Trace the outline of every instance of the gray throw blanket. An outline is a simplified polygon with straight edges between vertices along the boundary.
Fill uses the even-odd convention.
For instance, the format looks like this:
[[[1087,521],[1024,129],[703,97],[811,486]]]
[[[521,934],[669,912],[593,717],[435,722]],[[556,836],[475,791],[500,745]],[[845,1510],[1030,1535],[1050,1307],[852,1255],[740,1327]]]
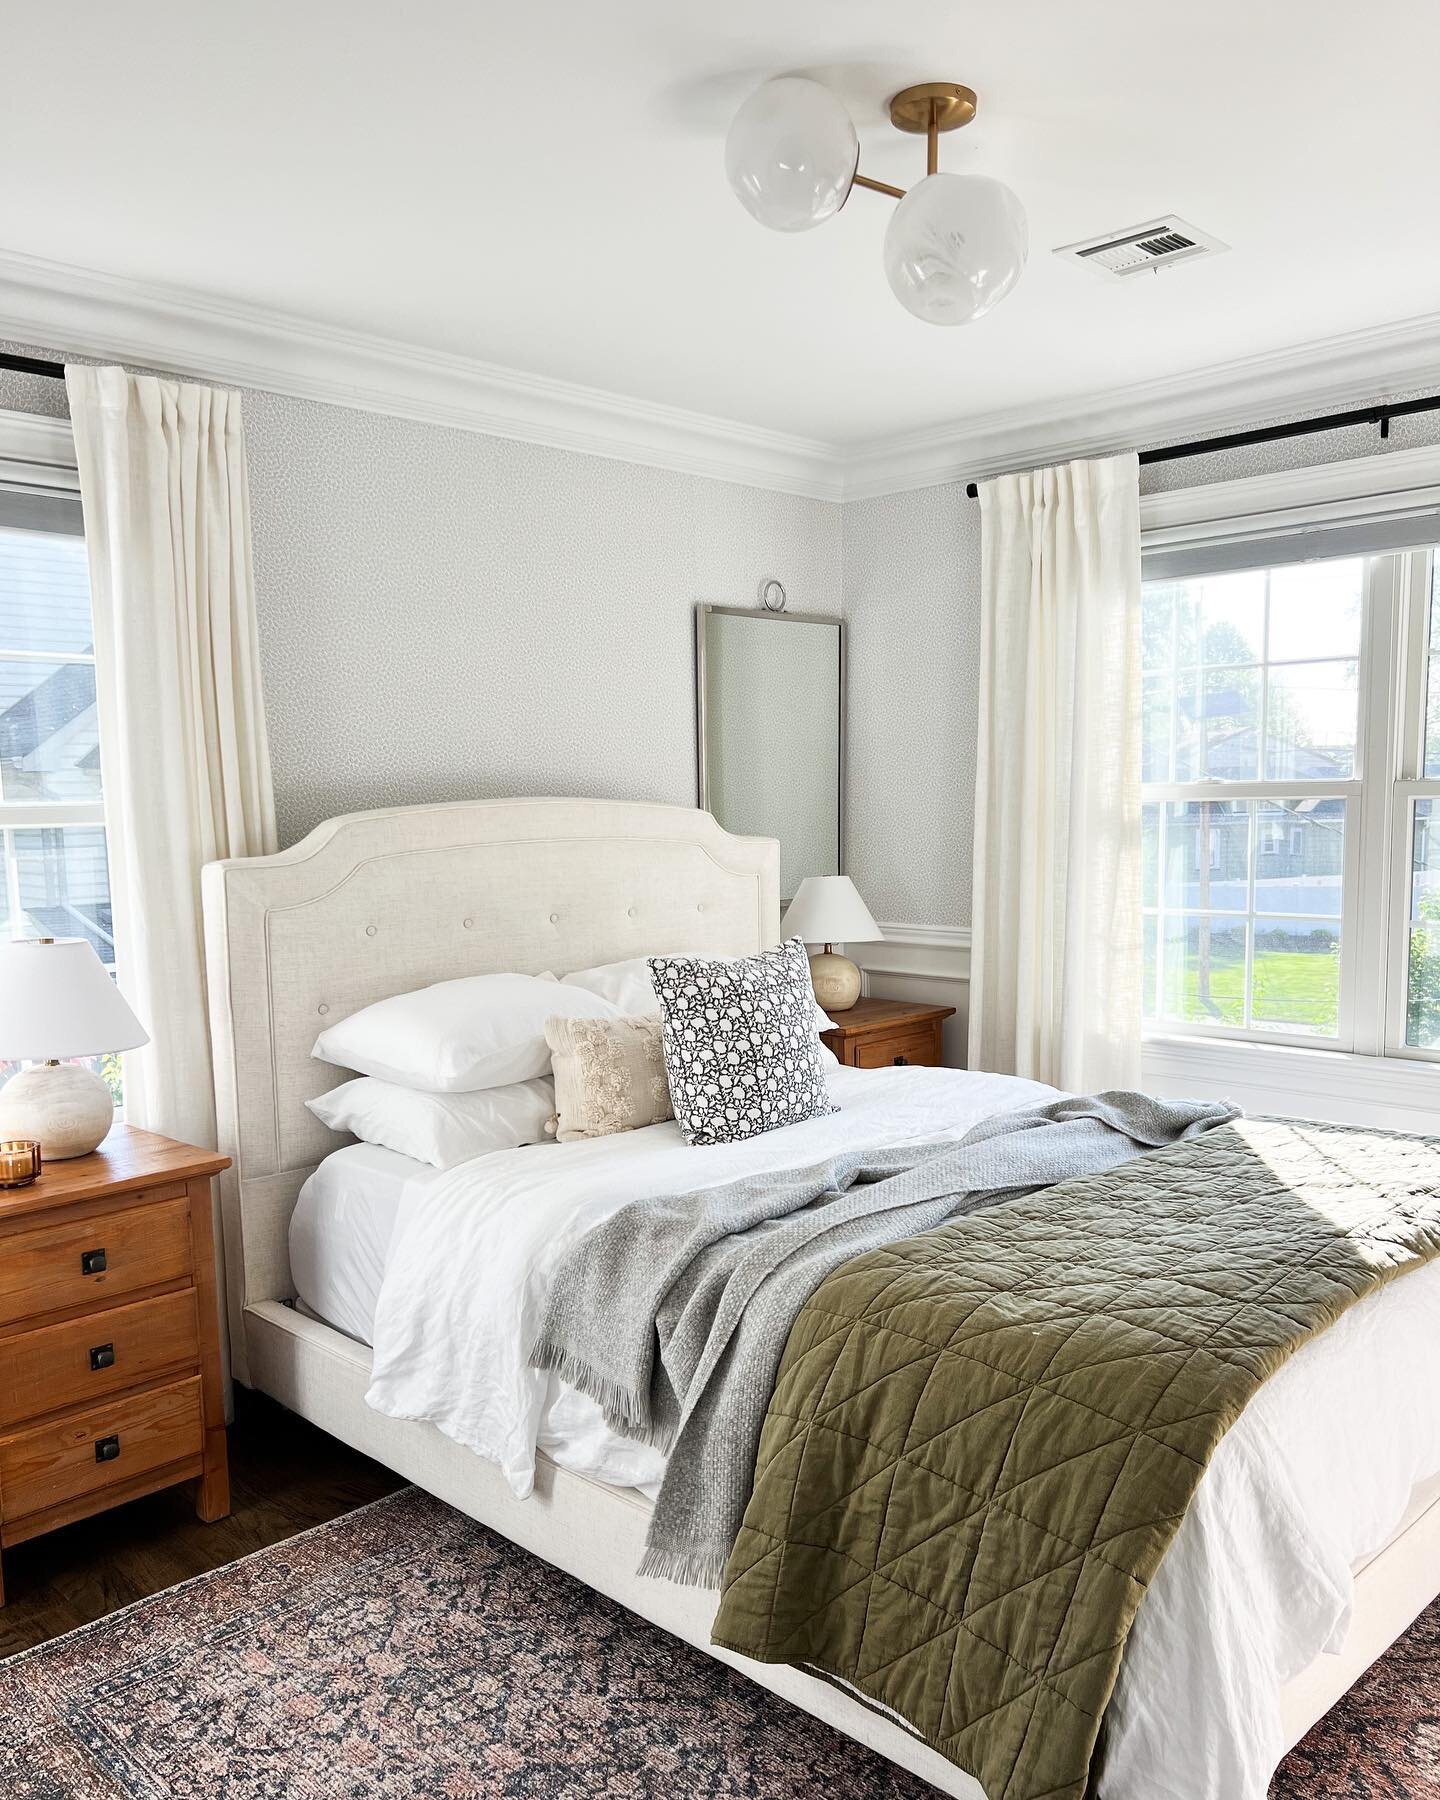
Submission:
[[[827,1273],[869,1250],[935,1229],[952,1218],[1074,1177],[1110,1170],[1142,1153],[1230,1122],[1239,1111],[1225,1103],[1171,1102],[1117,1090],[989,1116],[963,1136],[843,1153],[806,1169],[757,1175],[681,1197],[643,1199],[627,1204],[585,1236],[557,1267],[549,1306],[530,1359],[595,1399],[612,1429],[668,1450],[668,1463],[649,1529],[640,1574],[703,1586],[718,1586],[750,1495],[760,1434],[787,1338],[799,1310]]]

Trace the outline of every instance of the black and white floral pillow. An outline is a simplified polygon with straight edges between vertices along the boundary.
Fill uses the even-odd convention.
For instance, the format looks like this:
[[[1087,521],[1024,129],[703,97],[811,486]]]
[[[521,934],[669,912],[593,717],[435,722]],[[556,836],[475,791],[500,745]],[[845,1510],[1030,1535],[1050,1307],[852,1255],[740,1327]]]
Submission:
[[[783,1126],[832,1113],[815,1024],[815,1005],[805,945],[798,937],[770,951],[735,960],[676,957],[648,959],[663,1014],[663,1051],[673,1110],[684,1137],[694,1146],[738,1141]]]

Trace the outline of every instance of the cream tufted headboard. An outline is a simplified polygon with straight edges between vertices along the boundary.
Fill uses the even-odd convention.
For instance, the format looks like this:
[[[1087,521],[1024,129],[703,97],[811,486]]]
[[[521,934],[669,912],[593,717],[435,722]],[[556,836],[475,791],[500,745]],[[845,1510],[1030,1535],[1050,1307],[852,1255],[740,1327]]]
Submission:
[[[558,974],[638,955],[677,952],[741,955],[774,944],[778,934],[778,847],[775,841],[731,836],[708,813],[668,806],[569,799],[514,799],[392,809],[334,818],[279,855],[209,864],[202,878],[220,1148],[234,1160],[221,1185],[228,1296],[236,1374],[245,1378],[242,1312],[247,1303],[291,1297],[287,1229],[298,1188],[320,1159],[346,1140],[320,1126],[303,1102],[348,1077],[309,1055],[320,1029],[379,999],[448,978],[500,970]]]

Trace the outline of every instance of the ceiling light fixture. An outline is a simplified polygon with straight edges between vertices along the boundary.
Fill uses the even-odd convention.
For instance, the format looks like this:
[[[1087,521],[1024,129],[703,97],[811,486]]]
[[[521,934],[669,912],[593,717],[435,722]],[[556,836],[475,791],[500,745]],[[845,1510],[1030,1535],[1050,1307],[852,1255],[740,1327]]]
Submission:
[[[966,126],[977,112],[975,91],[958,83],[925,83],[903,89],[890,100],[889,115],[896,129],[928,137],[927,176],[909,191],[860,175],[858,134],[840,99],[821,84],[801,77],[781,77],[765,83],[738,110],[726,140],[726,173],[732,188],[750,215],[767,228],[794,233],[821,224],[841,210],[855,185],[883,193],[899,201],[885,234],[883,264],[893,294],[910,313],[931,324],[958,325],[979,318],[1008,293],[1023,271],[1029,242],[1025,214],[1013,191],[990,177],[941,173],[938,169],[938,134]]]

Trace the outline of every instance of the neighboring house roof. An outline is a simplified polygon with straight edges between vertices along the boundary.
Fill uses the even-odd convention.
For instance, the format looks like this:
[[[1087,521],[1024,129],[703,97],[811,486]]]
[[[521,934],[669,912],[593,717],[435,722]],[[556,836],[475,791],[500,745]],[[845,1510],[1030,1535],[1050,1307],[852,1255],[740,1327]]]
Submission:
[[[49,760],[35,754],[95,709],[95,682],[93,665],[86,663],[59,664],[35,686],[0,713],[0,760],[11,765],[41,767]]]

